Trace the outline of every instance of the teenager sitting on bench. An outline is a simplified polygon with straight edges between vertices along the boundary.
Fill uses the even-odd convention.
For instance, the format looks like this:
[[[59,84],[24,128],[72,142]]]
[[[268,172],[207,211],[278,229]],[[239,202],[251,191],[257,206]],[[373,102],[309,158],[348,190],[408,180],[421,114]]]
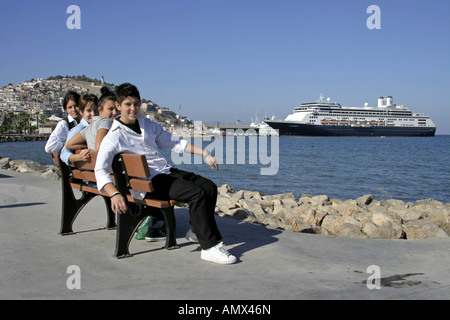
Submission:
[[[116,105],[121,114],[120,119],[115,119],[110,130],[103,140],[98,152],[95,170],[98,191],[110,194],[112,209],[120,214],[126,212],[127,208],[125,200],[115,187],[110,176],[113,160],[116,154],[121,153],[145,154],[151,176],[150,178],[155,191],[148,195],[137,192],[133,196],[141,199],[146,196],[188,203],[190,219],[192,227],[188,232],[192,238],[197,238],[202,249],[201,254],[201,259],[222,264],[231,264],[237,261],[236,257],[230,254],[224,247],[215,219],[214,214],[217,197],[217,187],[212,181],[193,173],[180,170],[170,166],[166,160],[159,151],[186,152],[197,154],[202,154],[206,162],[213,168],[218,169],[216,160],[209,152],[191,144],[186,140],[176,138],[157,124],[140,114],[141,100],[139,92],[135,86],[128,83],[124,83],[116,88],[117,101]]]

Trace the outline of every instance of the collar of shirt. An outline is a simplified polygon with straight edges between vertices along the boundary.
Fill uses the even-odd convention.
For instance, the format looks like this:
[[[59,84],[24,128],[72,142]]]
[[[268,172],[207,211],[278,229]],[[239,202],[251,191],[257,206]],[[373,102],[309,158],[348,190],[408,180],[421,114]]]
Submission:
[[[77,126],[78,122],[75,120],[77,119],[75,119],[70,115],[68,115],[68,118],[69,122],[74,122]]]
[[[113,122],[112,126],[110,130],[113,131],[120,129],[118,130],[125,130],[136,135],[139,135],[144,136],[145,126],[145,122],[144,124],[145,118],[143,115],[139,115],[138,119],[137,119],[141,132],[141,134],[139,134],[133,130],[129,127],[119,121],[119,117],[116,117]]]
[[[84,125],[82,126],[87,127],[89,124],[83,117],[81,121],[80,120],[80,125]],[[74,121],[76,121],[75,119]]]

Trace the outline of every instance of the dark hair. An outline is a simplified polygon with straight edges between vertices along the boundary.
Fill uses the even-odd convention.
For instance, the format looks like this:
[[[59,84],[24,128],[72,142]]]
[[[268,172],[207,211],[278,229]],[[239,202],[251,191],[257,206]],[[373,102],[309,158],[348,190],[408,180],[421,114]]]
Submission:
[[[116,93],[117,99],[119,104],[121,104],[125,98],[130,96],[133,97],[138,98],[139,102],[141,101],[140,95],[138,90],[137,87],[129,83],[123,83],[116,88]]]
[[[85,94],[80,98],[80,102],[78,106],[80,112],[84,112],[85,108],[88,103],[89,102],[93,102],[95,107],[94,106],[95,110],[97,108],[98,100],[97,96],[93,94]]]
[[[115,93],[108,87],[107,86],[103,86],[101,89],[101,95],[98,101],[98,106],[99,108],[103,108],[103,106],[107,99],[115,102],[117,101],[117,97]]]
[[[68,91],[65,96],[63,102],[63,109],[66,110],[68,102],[71,100],[75,101],[77,107],[80,101],[80,95],[76,92],[72,91]]]

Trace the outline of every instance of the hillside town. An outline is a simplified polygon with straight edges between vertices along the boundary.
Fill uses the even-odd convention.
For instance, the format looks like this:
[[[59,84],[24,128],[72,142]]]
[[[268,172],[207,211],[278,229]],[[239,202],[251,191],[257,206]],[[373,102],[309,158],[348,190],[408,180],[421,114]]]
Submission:
[[[62,104],[65,94],[69,91],[75,91],[80,94],[93,93],[99,97],[101,87],[105,85],[112,87],[115,85],[104,82],[103,75],[100,80],[96,79],[91,79],[83,75],[84,76],[56,76],[45,79],[41,78],[33,79],[16,84],[10,83],[0,89],[0,134],[26,134],[49,135],[55,127],[57,123],[63,119],[67,115],[63,109]],[[142,99],[142,104],[141,111],[145,116],[162,125],[167,130],[172,131],[183,129],[192,126],[192,121],[185,116],[180,115],[172,111],[168,108],[161,107],[150,100]]]

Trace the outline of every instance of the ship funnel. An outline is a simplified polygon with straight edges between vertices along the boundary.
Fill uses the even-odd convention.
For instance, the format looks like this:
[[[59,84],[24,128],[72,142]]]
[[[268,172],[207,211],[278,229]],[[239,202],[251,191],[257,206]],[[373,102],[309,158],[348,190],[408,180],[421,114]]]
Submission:
[[[393,98],[392,96],[388,96],[386,99],[386,106],[392,106],[393,104]]]
[[[378,107],[384,107],[384,98],[383,97],[379,97],[378,100]]]

